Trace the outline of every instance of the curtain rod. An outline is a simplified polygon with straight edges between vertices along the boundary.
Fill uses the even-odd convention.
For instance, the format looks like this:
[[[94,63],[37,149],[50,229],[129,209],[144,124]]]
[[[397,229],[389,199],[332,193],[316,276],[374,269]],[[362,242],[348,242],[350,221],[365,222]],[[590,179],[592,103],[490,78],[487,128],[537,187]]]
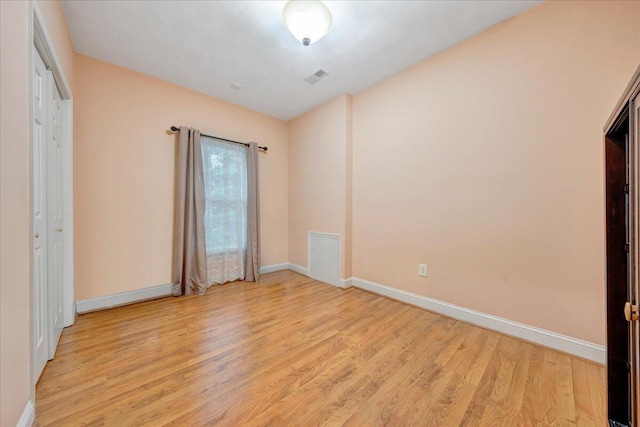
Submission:
[[[201,136],[218,139],[219,140],[221,140],[232,143],[239,144],[243,145],[248,147],[250,145],[248,143],[236,141],[219,137],[210,135],[202,134],[201,132]],[[258,146],[258,149],[262,150],[267,153],[268,148],[267,146]],[[171,131],[175,132],[179,132],[179,127],[173,126],[170,127]]]

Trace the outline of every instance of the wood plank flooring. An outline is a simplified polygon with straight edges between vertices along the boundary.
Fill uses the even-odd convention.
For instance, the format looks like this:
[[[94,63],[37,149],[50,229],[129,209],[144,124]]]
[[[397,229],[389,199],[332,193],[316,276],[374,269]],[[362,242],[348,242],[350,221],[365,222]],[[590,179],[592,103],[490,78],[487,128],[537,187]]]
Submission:
[[[288,271],[265,274],[258,284],[239,282],[210,288],[206,296],[168,298],[82,315],[74,325],[64,330],[55,359],[48,364],[36,388],[36,413],[39,426],[193,426],[210,425],[233,426],[526,426],[606,426],[605,370],[602,366],[460,322],[354,288],[342,290]]]

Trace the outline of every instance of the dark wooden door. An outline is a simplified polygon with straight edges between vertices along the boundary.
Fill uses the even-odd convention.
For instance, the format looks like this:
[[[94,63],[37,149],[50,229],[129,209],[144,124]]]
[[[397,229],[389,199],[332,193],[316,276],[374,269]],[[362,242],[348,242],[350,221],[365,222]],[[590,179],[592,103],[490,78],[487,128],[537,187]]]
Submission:
[[[627,239],[629,220],[629,164],[628,119],[616,131],[606,135],[605,142],[606,172],[606,205],[607,295],[607,350],[608,390],[608,411],[610,420],[624,426],[630,425],[631,415],[631,399],[630,350],[629,339],[630,335],[629,322],[625,319],[623,309],[626,302],[630,301],[629,268],[629,248]]]

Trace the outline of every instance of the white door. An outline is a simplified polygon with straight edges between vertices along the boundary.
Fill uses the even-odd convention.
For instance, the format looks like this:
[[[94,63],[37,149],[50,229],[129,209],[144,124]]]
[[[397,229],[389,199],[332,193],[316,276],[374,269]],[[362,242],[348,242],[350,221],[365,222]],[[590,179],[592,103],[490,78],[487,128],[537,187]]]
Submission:
[[[47,208],[46,191],[46,184],[47,118],[49,102],[47,100],[47,70],[40,56],[34,48],[33,53],[34,75],[33,88],[33,193],[34,237],[33,271],[34,289],[34,359],[36,380],[38,379],[48,359],[49,350],[47,337],[48,333],[47,321],[48,317],[47,290],[47,227],[46,212]]]
[[[47,71],[48,85],[51,94],[50,101],[51,108],[49,117],[50,123],[50,136],[47,141],[47,228],[49,232],[47,237],[48,269],[48,300],[49,304],[48,327],[48,359],[53,359],[63,326],[63,311],[64,252],[63,207],[63,159],[62,112],[61,99],[55,84],[52,71]]]

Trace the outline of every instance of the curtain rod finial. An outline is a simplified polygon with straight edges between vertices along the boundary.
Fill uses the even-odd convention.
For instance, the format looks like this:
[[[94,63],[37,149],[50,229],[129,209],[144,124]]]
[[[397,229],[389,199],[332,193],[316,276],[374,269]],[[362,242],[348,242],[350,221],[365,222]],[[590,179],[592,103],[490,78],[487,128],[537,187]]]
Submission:
[[[179,131],[179,130],[180,129],[175,126],[171,126],[170,130],[171,128],[171,132],[172,131],[176,132]]]

